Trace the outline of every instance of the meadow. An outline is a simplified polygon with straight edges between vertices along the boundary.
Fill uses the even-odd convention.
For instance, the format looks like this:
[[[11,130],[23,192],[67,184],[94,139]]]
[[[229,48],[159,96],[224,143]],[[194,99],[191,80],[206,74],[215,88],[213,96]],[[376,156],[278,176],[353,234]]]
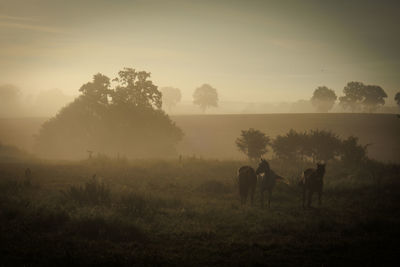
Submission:
[[[32,266],[55,265],[62,266],[111,265],[115,266],[150,265],[227,265],[231,266],[250,265],[285,266],[359,266],[398,266],[400,227],[400,210],[398,206],[400,199],[400,165],[385,164],[370,160],[358,166],[346,167],[340,162],[333,161],[328,163],[325,178],[323,202],[320,207],[314,200],[314,207],[303,210],[301,203],[301,190],[296,183],[302,170],[313,165],[307,162],[286,162],[270,159],[272,169],[289,179],[291,184],[278,184],[274,191],[271,208],[261,207],[258,190],[253,207],[248,202],[244,207],[240,204],[236,179],[237,168],[245,164],[258,164],[234,160],[206,160],[194,157],[185,157],[181,160],[138,160],[134,161],[98,156],[83,161],[59,162],[38,160],[9,163],[0,163],[0,266]],[[25,175],[26,168],[31,169],[31,175]]]
[[[286,134],[291,128],[299,132],[313,129],[330,130],[342,137],[346,138],[351,135],[358,137],[362,145],[371,144],[368,148],[368,157],[381,161],[400,163],[400,143],[398,138],[400,134],[400,121],[395,114],[357,114],[335,113],[323,114],[253,114],[231,115],[177,115],[171,117],[185,134],[182,141],[178,145],[178,153],[187,156],[200,156],[204,158],[209,158],[231,160],[245,160],[244,155],[239,152],[235,145],[235,141],[242,131],[252,127],[262,131],[272,138],[280,134]],[[34,135],[38,133],[40,126],[47,118],[19,118],[17,119],[0,119],[0,141],[4,144],[15,145],[28,151],[33,151]]]

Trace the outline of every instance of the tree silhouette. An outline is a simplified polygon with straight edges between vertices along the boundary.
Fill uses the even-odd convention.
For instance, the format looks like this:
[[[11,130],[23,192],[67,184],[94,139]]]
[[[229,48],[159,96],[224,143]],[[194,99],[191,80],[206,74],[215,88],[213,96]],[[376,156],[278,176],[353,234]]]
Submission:
[[[176,106],[179,101],[180,103],[181,99],[181,93],[180,89],[171,87],[163,87],[162,89],[161,87],[162,99],[163,104],[170,112],[172,108],[172,107]]]
[[[311,99],[311,102],[318,112],[327,112],[332,109],[336,100],[337,100],[337,97],[335,93],[332,89],[327,88],[326,86],[321,86],[323,87],[319,87],[315,90]]]
[[[349,109],[353,112],[361,108],[360,107],[361,101],[363,100],[363,96],[364,84],[359,82],[349,82],[344,88],[343,90],[344,96],[339,97],[340,105],[345,109]]]
[[[94,75],[92,81],[85,84],[80,88],[81,95],[68,105],[60,110],[56,116],[44,123],[35,139],[36,143],[35,148],[39,155],[47,157],[66,158],[85,157],[87,149],[99,153],[116,155],[118,153],[130,157],[156,157],[172,155],[175,153],[175,146],[182,137],[182,132],[161,109],[161,94],[149,78],[151,74],[143,71],[139,72],[126,67],[114,80],[116,84],[112,86],[108,77],[101,74]]]
[[[236,140],[236,144],[240,151],[246,154],[250,160],[257,160],[268,151],[266,146],[270,145],[270,138],[260,131],[252,128],[248,130],[241,130],[241,136]]]
[[[308,141],[308,135],[305,133],[299,133],[292,129],[285,135],[278,135],[273,141],[271,146],[272,146],[274,152],[278,158],[288,160],[294,160],[301,159],[303,160],[306,155],[311,154],[307,151],[308,145],[307,147]]]
[[[399,107],[400,107],[400,92],[397,92],[394,99],[395,99],[396,102]]]
[[[384,105],[387,95],[383,89],[379,86],[375,85],[365,85],[360,82],[349,82],[345,87],[343,91],[345,95],[339,98],[340,103],[344,109],[350,109],[352,112],[363,109],[365,111],[371,112],[375,111],[380,105]]]
[[[368,145],[363,146],[358,144],[358,138],[353,136],[351,136],[341,142],[341,158],[344,163],[348,165],[350,165],[359,164],[359,163],[367,158],[367,149]]]
[[[15,116],[16,113],[20,111],[21,105],[20,101],[21,95],[21,93],[19,88],[11,84],[5,84],[0,86],[0,115],[5,116]]]
[[[364,87],[364,98],[362,102],[362,105],[366,111],[370,112],[374,112],[379,106],[380,105],[384,105],[385,103],[385,99],[383,98],[387,98],[387,94],[385,92],[380,86],[372,85],[368,85]]]
[[[196,89],[193,95],[193,102],[194,104],[199,106],[203,112],[209,107],[217,107],[218,105],[218,94],[216,89],[207,84],[204,84],[200,87],[196,88]]]

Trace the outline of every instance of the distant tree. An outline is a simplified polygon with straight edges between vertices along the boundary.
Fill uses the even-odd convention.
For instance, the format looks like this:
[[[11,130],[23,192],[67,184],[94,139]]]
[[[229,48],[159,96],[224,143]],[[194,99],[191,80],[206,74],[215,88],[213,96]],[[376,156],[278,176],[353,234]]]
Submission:
[[[395,100],[398,106],[400,107],[400,92],[397,92],[395,96]]]
[[[362,105],[366,111],[371,112],[372,112],[376,111],[379,106],[385,104],[385,99],[383,98],[387,98],[387,94],[385,92],[380,86],[374,85],[365,85],[363,94],[364,98],[362,102]]]
[[[171,111],[172,107],[176,106],[181,100],[181,93],[180,89],[171,87],[165,87],[161,88],[163,106],[164,104],[168,110]]]
[[[14,116],[20,111],[21,105],[21,93],[19,88],[11,84],[5,84],[0,86],[0,115],[7,116]]]
[[[364,84],[360,82],[349,82],[344,88],[343,90],[344,96],[339,97],[340,105],[345,109],[349,109],[353,112],[358,111],[356,110],[360,109],[361,101],[363,100],[363,96]]]
[[[80,87],[81,95],[68,105],[60,110],[56,116],[44,123],[35,139],[36,143],[35,148],[39,155],[47,157],[68,158],[85,157],[87,150],[110,155],[121,154],[130,157],[160,157],[174,154],[176,144],[182,137],[182,132],[161,109],[161,94],[149,78],[151,73],[143,72],[137,72],[129,67],[119,72],[118,76],[115,80],[116,85],[112,86],[108,77],[101,74],[94,75],[93,80]]]
[[[360,82],[349,82],[346,86],[343,91],[344,95],[339,98],[340,103],[344,109],[350,109],[352,112],[363,109],[365,111],[371,112],[375,111],[380,105],[384,105],[385,101],[384,98],[388,97],[383,89],[379,86],[373,85],[365,85]]]
[[[270,145],[270,138],[264,133],[258,130],[251,128],[248,130],[242,130],[240,137],[236,139],[236,144],[239,150],[246,154],[250,160],[254,160],[258,159],[268,151],[266,146]]]
[[[218,105],[218,94],[216,89],[207,84],[204,84],[200,87],[196,88],[196,89],[193,95],[193,102],[194,104],[199,106],[203,112],[209,107],[217,107]]]
[[[311,99],[311,102],[318,112],[327,112],[332,109],[336,100],[337,100],[337,97],[334,91],[324,86],[320,87],[319,87],[315,90]]]

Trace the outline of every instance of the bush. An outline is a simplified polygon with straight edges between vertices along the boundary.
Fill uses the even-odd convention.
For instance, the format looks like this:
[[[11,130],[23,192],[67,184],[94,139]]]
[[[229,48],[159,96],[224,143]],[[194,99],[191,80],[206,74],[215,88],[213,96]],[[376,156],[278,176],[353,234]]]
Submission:
[[[97,181],[95,175],[90,181],[86,182],[84,186],[72,186],[66,191],[62,191],[65,197],[74,201],[75,201],[81,205],[109,205],[111,201],[111,191],[109,187],[102,182]]]

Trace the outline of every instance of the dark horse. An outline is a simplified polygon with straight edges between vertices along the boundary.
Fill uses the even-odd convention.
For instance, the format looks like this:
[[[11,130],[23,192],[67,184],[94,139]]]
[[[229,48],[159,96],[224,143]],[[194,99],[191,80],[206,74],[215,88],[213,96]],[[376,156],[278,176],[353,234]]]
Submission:
[[[273,188],[275,187],[276,181],[281,181],[287,184],[289,184],[289,182],[284,178],[278,175],[273,171],[271,170],[269,165],[268,163],[265,159],[261,159],[261,161],[256,171],[256,175],[264,174],[262,179],[261,182],[260,188],[261,194],[261,205],[264,206],[264,191],[267,191],[268,195],[268,207],[270,207],[270,205],[272,193]]]
[[[241,203],[244,204],[246,203],[248,194],[250,191],[251,203],[252,204],[253,204],[254,194],[256,186],[257,180],[257,176],[253,168],[249,166],[242,166],[238,171],[238,176],[239,192],[241,199]]]
[[[323,164],[317,163],[317,168],[315,169],[310,168],[305,170],[303,173],[302,177],[299,184],[303,187],[303,208],[305,207],[306,195],[307,197],[307,207],[311,207],[312,197],[313,193],[318,193],[318,197],[319,205],[321,205],[322,192],[323,186],[323,177],[325,173],[325,164]]]

